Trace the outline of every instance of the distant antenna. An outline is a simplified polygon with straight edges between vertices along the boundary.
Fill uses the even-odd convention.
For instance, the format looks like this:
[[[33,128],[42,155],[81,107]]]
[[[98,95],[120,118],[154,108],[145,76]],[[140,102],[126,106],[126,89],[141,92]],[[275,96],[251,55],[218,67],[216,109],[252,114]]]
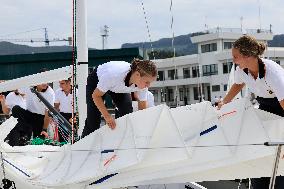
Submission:
[[[261,30],[261,7],[260,0],[258,0],[259,9],[258,12],[259,26],[260,32]]]
[[[48,35],[47,28],[43,28],[45,33],[45,46],[49,46],[49,42]]]
[[[204,23],[205,30],[208,30],[207,17],[206,15],[204,21],[205,25]]]
[[[106,25],[105,24],[103,28],[101,28],[102,43],[102,49],[106,49],[107,43],[107,37],[109,36],[108,32],[109,34],[109,27]]]
[[[243,16],[241,16],[240,19],[241,29],[242,34],[243,32]]]

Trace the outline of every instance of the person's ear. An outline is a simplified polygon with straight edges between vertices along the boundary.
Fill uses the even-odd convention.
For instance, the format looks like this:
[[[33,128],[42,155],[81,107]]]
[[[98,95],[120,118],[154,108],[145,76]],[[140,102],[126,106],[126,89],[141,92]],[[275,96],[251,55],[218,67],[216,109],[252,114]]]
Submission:
[[[139,73],[137,70],[135,74],[137,77],[141,77],[140,71]]]

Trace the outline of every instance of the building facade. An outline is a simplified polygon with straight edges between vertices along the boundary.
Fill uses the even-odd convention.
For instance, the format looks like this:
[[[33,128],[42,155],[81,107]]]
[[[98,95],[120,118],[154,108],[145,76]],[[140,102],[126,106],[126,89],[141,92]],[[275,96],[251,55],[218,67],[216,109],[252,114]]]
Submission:
[[[235,40],[242,36],[244,32],[240,29],[216,28],[217,29],[208,30],[204,32],[199,32],[191,37],[192,42],[197,44],[198,48],[198,54],[183,56],[172,58],[155,60],[158,68],[158,80],[151,86],[150,90],[154,95],[156,104],[166,103],[168,106],[173,107],[181,105],[185,105],[199,102],[202,100],[214,101],[212,99],[224,97],[228,89],[229,74],[233,64],[231,52],[232,45]],[[271,59],[284,67],[284,48],[280,47],[268,47],[263,56],[263,57]],[[267,43],[268,41],[273,39],[273,33],[269,30],[252,30],[246,30],[246,34],[254,36],[258,40]]]

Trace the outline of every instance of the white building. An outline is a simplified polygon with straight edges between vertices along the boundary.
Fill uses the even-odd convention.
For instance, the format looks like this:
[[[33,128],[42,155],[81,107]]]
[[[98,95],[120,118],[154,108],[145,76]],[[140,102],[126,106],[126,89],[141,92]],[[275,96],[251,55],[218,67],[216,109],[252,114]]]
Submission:
[[[229,77],[229,73],[232,66],[232,57],[231,53],[232,43],[244,34],[241,29],[235,29],[217,28],[212,30],[208,30],[204,32],[199,32],[191,37],[192,42],[198,44],[198,54],[177,57],[173,58],[156,60],[158,69],[158,80],[151,86],[150,90],[154,95],[156,104],[166,103],[170,106],[183,105],[199,102],[202,98],[209,101],[216,97],[220,98],[225,96],[227,89],[227,85]],[[264,57],[272,59],[284,67],[284,48],[274,47],[269,47],[264,54]],[[269,30],[247,30],[246,33],[253,36],[260,41],[266,42],[273,39],[273,33]]]

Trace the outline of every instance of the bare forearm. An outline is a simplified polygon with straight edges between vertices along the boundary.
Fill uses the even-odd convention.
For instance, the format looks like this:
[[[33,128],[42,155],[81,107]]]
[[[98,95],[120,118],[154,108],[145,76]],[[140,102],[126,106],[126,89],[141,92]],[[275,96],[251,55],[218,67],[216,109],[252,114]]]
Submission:
[[[1,104],[3,113],[7,115],[10,113],[10,107],[9,109],[5,103],[5,101],[2,101]]]
[[[50,121],[50,116],[49,118],[47,111],[45,114],[43,126],[43,129],[47,129],[49,125]]]
[[[138,101],[138,110],[142,110],[147,108],[147,101]]]
[[[101,113],[104,118],[109,117],[107,116],[111,116],[110,115],[103,101],[102,97],[98,96],[97,96],[93,94],[92,97],[95,104]]]
[[[224,104],[225,104],[231,101],[242,89],[245,85],[246,84],[233,84],[233,85],[228,93],[224,98],[223,100]]]
[[[2,106],[2,110],[4,114],[8,115],[10,113],[10,109],[6,106]]]
[[[280,103],[280,104],[284,111],[284,100],[282,100],[278,102]]]
[[[58,111],[60,111],[59,107],[60,105],[60,103],[54,103],[54,108]]]

